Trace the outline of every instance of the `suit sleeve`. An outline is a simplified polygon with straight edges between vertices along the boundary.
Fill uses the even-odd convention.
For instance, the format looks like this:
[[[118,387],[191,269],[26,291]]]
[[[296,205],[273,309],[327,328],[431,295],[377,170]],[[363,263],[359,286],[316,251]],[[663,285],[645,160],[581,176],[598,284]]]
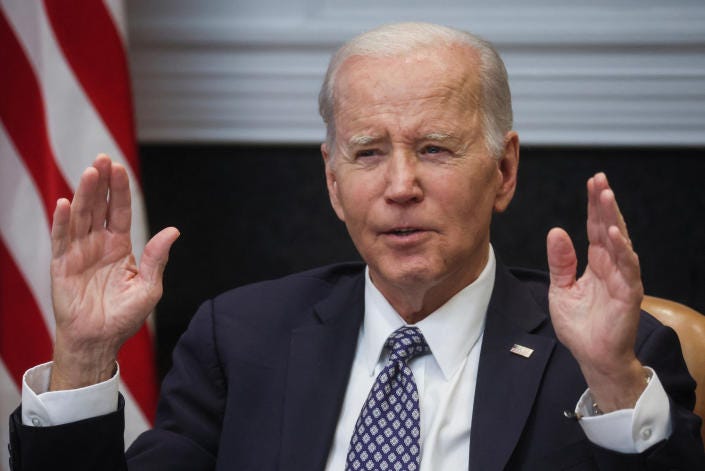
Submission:
[[[10,462],[12,471],[29,471],[61,468],[75,470],[137,471],[158,469],[181,470],[209,470],[215,468],[225,399],[225,382],[217,350],[213,319],[212,301],[202,304],[173,352],[173,368],[164,380],[154,428],[142,434],[125,453],[123,440],[124,424],[124,400],[120,396],[117,412],[57,426],[45,427],[22,426],[20,407],[10,416]]]
[[[187,330],[179,341],[173,353],[173,366],[162,385],[156,420],[154,428],[142,434],[127,451],[128,466],[130,470],[154,470],[157,463],[160,469],[181,470],[210,470],[216,466],[226,394],[226,385],[216,342],[212,301],[208,301],[200,307]]]
[[[21,471],[55,469],[69,469],[79,471],[100,469],[108,471],[121,471],[126,469],[123,440],[124,420],[124,399],[119,397],[118,411],[110,414],[52,427],[38,427],[22,425],[21,408],[16,409],[10,418],[10,466],[13,471]]]
[[[652,367],[657,373],[669,397],[672,426],[672,431],[669,438],[660,442],[638,455],[633,455],[634,469],[659,470],[686,470],[705,469],[705,454],[700,433],[700,418],[692,412],[695,400],[694,390],[696,385],[689,374],[682,356],[678,338],[673,329],[659,325],[636,346],[637,356],[643,364]],[[626,457],[618,453],[599,448],[596,457],[601,469],[611,469],[608,464],[613,463],[617,456]]]

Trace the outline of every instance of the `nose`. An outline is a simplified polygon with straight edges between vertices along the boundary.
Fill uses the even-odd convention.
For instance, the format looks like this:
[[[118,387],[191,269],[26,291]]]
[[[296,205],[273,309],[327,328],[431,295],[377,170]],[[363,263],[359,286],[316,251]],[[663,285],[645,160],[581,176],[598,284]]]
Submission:
[[[408,154],[404,152],[394,152],[387,161],[385,198],[389,203],[406,204],[420,202],[423,198],[423,192],[420,184],[418,172],[418,161],[413,154]]]

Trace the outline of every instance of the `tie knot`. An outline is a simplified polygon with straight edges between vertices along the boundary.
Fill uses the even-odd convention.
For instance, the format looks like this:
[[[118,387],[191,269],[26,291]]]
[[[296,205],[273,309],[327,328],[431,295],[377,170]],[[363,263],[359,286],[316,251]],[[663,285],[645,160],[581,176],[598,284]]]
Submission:
[[[428,353],[430,349],[423,335],[417,327],[403,326],[391,333],[385,344],[391,350],[390,361],[394,362],[400,360],[406,363],[413,358],[421,354]]]

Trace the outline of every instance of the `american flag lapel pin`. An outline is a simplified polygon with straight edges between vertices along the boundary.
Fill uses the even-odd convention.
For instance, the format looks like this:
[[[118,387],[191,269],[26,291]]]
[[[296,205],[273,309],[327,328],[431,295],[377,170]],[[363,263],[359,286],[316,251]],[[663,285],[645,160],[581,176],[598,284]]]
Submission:
[[[515,354],[523,357],[528,358],[533,354],[534,350],[525,346],[520,345],[518,344],[514,344],[510,351]]]

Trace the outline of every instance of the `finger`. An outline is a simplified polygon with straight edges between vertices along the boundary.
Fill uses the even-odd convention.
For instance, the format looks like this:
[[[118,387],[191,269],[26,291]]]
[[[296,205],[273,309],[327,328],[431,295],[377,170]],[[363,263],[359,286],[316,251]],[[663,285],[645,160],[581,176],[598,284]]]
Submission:
[[[70,229],[69,225],[70,219],[71,204],[67,198],[61,198],[57,201],[53,217],[51,236],[52,257],[57,258],[63,255],[68,247]]]
[[[620,210],[613,190],[610,186],[607,177],[604,173],[600,172],[594,176],[596,194],[599,198],[599,205],[601,216],[606,226],[616,225],[623,234],[627,234],[627,230],[625,221]]]
[[[631,250],[631,241],[626,230],[626,226],[620,212],[615,199],[614,194],[611,189],[603,189],[599,196],[599,202],[598,211],[600,214],[599,230],[600,234],[598,241],[591,241],[591,244],[595,244],[603,248],[615,265],[619,256],[619,250],[618,246],[623,242],[626,247]],[[609,235],[611,230],[617,231],[620,235],[620,240],[615,239]]]
[[[78,187],[71,203],[70,226],[70,237],[77,238],[83,237],[90,232],[92,225],[92,213],[98,181],[98,171],[94,167],[90,167],[85,170],[81,176]]]
[[[105,225],[107,212],[107,201],[110,175],[111,171],[111,160],[106,154],[100,154],[96,159],[93,166],[98,172],[98,179],[92,211],[92,230],[102,229]]]
[[[619,208],[613,191],[610,186],[605,173],[598,173],[588,181],[588,197],[589,201],[588,210],[588,238],[591,243],[603,245],[608,245],[611,243],[607,232],[610,226],[615,225],[625,236],[629,240],[626,224]]]
[[[626,223],[620,210],[614,193],[609,187],[600,193],[600,210],[604,223],[607,228],[615,226],[631,245],[628,234]]]
[[[623,275],[628,283],[637,281],[640,282],[641,276],[639,259],[637,254],[633,249],[631,242],[621,231],[616,225],[609,228],[609,235],[611,242],[612,252],[612,256],[618,269]]]
[[[571,286],[575,283],[577,267],[577,259],[574,247],[569,235],[562,228],[552,228],[547,235],[547,255],[551,285],[560,288],[566,288]]]
[[[179,231],[173,227],[168,227],[156,234],[145,246],[140,263],[139,270],[140,275],[149,285],[161,287],[162,277],[168,258],[170,248],[180,235]]]
[[[601,236],[600,230],[601,226],[599,207],[599,190],[596,189],[595,176],[594,176],[587,180],[588,207],[587,226],[586,224],[588,239],[591,243],[599,243]]]
[[[110,174],[109,185],[110,193],[108,203],[108,211],[106,223],[106,228],[112,232],[119,233],[129,233],[131,222],[131,201],[129,179],[125,167],[117,163],[113,163]]]

